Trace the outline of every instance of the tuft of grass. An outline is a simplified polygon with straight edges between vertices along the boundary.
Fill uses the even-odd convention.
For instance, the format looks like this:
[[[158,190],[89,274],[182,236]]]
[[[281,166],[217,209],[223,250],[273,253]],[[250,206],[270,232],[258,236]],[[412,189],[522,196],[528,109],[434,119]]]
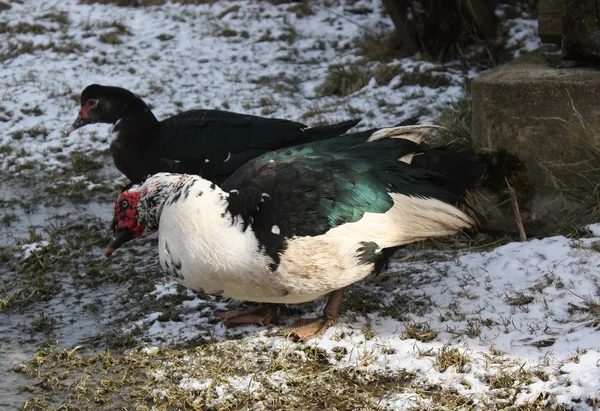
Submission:
[[[12,139],[17,141],[22,139],[26,136],[33,138],[40,136],[45,136],[49,133],[48,130],[41,126],[36,126],[29,129],[18,130],[12,133],[11,136]]]
[[[52,317],[46,315],[42,312],[31,324],[32,331],[37,332],[43,332],[47,333],[53,330],[55,326],[56,322]]]
[[[220,19],[224,18],[227,15],[231,13],[235,13],[240,10],[241,6],[239,5],[234,5],[226,9],[217,16]]]
[[[588,122],[577,109],[571,99],[572,113],[569,119],[556,118],[557,127],[562,127],[566,132],[578,137],[580,142],[577,148],[579,152],[578,161],[573,163],[567,163],[558,159],[552,161],[540,162],[540,165],[558,192],[578,205],[566,216],[566,229],[571,233],[578,227],[595,222],[600,221],[600,179],[600,136],[590,127]]]
[[[409,85],[414,85],[422,87],[437,88],[450,86],[452,83],[450,78],[444,74],[438,73],[432,70],[426,70],[422,71],[418,70],[414,70],[410,72],[405,72],[402,76],[402,81],[396,87],[396,88]]]
[[[405,333],[408,338],[412,338],[422,342],[429,342],[435,339],[438,335],[438,331],[432,330],[428,323],[418,323],[412,324],[408,322],[405,322]]]
[[[323,107],[317,103],[309,105],[306,112],[301,115],[301,119],[304,120],[310,119],[316,117],[324,124],[327,122],[323,115],[326,113],[333,113],[337,110],[335,108]]]
[[[71,160],[72,170],[77,173],[84,173],[90,171],[101,169],[103,167],[102,163],[94,160],[89,156],[80,152],[76,152],[71,155]]]
[[[123,23],[119,21],[114,20],[114,21],[107,22],[103,22],[98,26],[101,28],[109,28],[121,35],[130,35],[132,34],[128,26]]]
[[[235,30],[229,29],[225,29],[221,31],[220,35],[226,37],[232,37],[237,36],[238,32]]]
[[[157,34],[156,39],[157,39],[161,41],[167,41],[172,40],[175,36],[170,34],[162,33],[158,35]]]
[[[287,12],[295,13],[297,18],[303,18],[309,16],[316,14],[315,13],[312,7],[306,2],[300,2],[288,7]]]
[[[0,122],[6,122],[10,121],[11,118],[13,113],[4,107],[2,106],[0,106]]]
[[[28,115],[39,116],[43,114],[44,113],[40,107],[36,105],[35,107],[29,108],[22,108],[21,111],[24,114]]]
[[[473,398],[469,395],[462,395],[451,389],[441,389],[433,389],[423,393],[424,395],[431,394],[431,401],[434,408],[430,409],[443,410],[450,410],[473,411],[481,409],[477,408]]]
[[[118,44],[122,44],[122,41],[120,37],[118,32],[112,32],[104,33],[99,36],[98,40],[103,43],[115,45]]]
[[[390,83],[392,79],[404,72],[404,68],[400,65],[384,64],[380,64],[377,68],[374,73],[374,77],[378,84],[382,85],[386,85]]]
[[[438,117],[434,123],[444,127],[444,129],[440,129],[435,137],[436,144],[447,144],[455,142],[471,145],[471,119],[472,115],[471,106],[471,99],[470,94],[467,90],[463,97],[448,106]]]
[[[46,50],[53,47],[53,43],[43,44],[34,44],[30,41],[14,42],[8,42],[5,46],[3,50],[0,54],[0,62],[15,58],[23,54],[33,54],[37,51],[41,51]]]
[[[359,54],[371,61],[389,62],[397,58],[406,57],[408,56],[400,48],[401,43],[398,38],[396,31],[392,31],[387,33],[377,33],[379,34],[367,33],[364,37],[357,39],[355,45],[358,49]]]
[[[52,51],[62,54],[78,54],[83,52],[87,50],[87,46],[82,45],[73,41],[69,41],[61,44],[52,46]]]
[[[5,155],[10,154],[14,151],[14,147],[8,144],[2,144],[4,145],[0,145],[0,155]]]
[[[436,369],[440,372],[446,371],[449,367],[454,366],[457,372],[461,373],[465,372],[467,366],[471,361],[466,355],[462,353],[456,348],[451,348],[445,345],[438,353],[435,357],[434,361],[434,365]]]
[[[0,220],[0,225],[5,227],[9,227],[14,223],[20,220],[20,219],[16,214],[12,213],[5,213],[3,217]]]
[[[519,292],[513,296],[506,296],[505,302],[506,301],[508,305],[518,306],[524,306],[529,304],[533,302],[534,301],[534,297],[527,295],[526,296],[523,292]]]
[[[67,12],[55,12],[51,13],[48,13],[44,14],[41,18],[48,21],[55,22],[61,25],[68,25],[70,22]]]
[[[34,24],[22,22],[17,22],[19,23],[13,25],[9,25],[6,21],[0,24],[0,33],[15,34],[25,34],[40,35],[51,32],[55,32],[56,29],[39,24],[35,23]]]
[[[363,63],[356,63],[340,64],[330,66],[328,74],[325,80],[317,89],[318,93],[324,96],[330,95],[347,96],[359,90],[368,84],[373,75],[373,71]]]
[[[261,36],[257,41],[258,42],[262,42],[275,41],[275,38],[272,37],[272,34],[270,29],[267,29]]]
[[[294,43],[298,37],[298,34],[294,27],[290,26],[288,26],[284,28],[285,32],[280,35],[279,35],[278,39],[282,41],[285,41],[290,45]]]

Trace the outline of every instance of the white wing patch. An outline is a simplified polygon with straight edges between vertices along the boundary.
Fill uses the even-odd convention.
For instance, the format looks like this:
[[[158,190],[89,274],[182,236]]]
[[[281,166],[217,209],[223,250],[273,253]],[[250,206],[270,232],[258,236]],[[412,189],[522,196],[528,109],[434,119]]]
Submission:
[[[121,119],[118,119],[110,130],[110,136],[111,140],[115,140],[118,138],[119,132],[117,129],[119,124],[121,121]]]
[[[424,135],[430,130],[435,128],[442,129],[445,127],[434,125],[413,125],[409,126],[403,126],[388,128],[383,128],[373,133],[366,142],[372,142],[389,138],[398,138],[410,140],[417,144],[420,144]]]
[[[277,225],[273,225],[271,229],[271,232],[274,234],[279,235],[280,233],[280,229]]]

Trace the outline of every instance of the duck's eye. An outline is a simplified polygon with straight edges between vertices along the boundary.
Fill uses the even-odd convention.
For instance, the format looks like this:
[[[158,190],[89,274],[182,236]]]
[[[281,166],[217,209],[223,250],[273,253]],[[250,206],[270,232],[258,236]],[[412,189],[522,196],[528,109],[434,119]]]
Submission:
[[[122,200],[121,204],[121,208],[124,209],[128,207],[129,205],[128,201],[126,200]]]

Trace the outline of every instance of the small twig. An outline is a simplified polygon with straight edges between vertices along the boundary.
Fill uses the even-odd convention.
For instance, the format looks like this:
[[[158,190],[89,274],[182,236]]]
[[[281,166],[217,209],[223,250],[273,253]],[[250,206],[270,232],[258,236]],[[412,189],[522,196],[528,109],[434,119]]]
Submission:
[[[515,219],[519,232],[521,241],[526,241],[527,239],[520,212],[517,197],[516,192],[505,177],[505,181],[508,189],[509,195],[511,202]]]

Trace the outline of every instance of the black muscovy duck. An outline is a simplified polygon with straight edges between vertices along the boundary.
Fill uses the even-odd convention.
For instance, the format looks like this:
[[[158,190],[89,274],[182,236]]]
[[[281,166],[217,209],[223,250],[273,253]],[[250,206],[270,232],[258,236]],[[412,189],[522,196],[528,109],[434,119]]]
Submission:
[[[217,110],[190,110],[159,121],[144,101],[126,89],[93,84],[82,90],[80,114],[67,132],[70,133],[90,123],[112,123],[114,136],[110,148],[116,167],[133,182],[139,182],[149,175],[159,172],[193,173],[215,182],[220,182],[249,160],[270,151],[294,145],[333,137],[343,134],[358,123],[358,119],[330,125],[310,127],[298,122],[273,118],[268,118]]]
[[[378,130],[370,134],[356,133],[266,153],[246,163],[219,186],[198,176],[166,173],[159,173],[121,193],[114,207],[114,235],[106,251],[107,256],[125,242],[158,230],[160,263],[166,272],[187,288],[242,300],[269,303],[266,307],[240,312],[222,312],[220,316],[227,325],[250,323],[266,324],[272,321],[277,312],[277,304],[292,304],[306,302],[329,296],[324,315],[315,319],[300,319],[291,328],[292,337],[304,341],[320,334],[337,321],[345,287],[369,275],[383,256],[382,250],[433,237],[450,235],[475,224],[474,219],[458,208],[468,191],[474,188],[485,170],[485,166],[469,146],[455,144],[434,148],[421,143],[422,134],[433,126],[405,126]]]

